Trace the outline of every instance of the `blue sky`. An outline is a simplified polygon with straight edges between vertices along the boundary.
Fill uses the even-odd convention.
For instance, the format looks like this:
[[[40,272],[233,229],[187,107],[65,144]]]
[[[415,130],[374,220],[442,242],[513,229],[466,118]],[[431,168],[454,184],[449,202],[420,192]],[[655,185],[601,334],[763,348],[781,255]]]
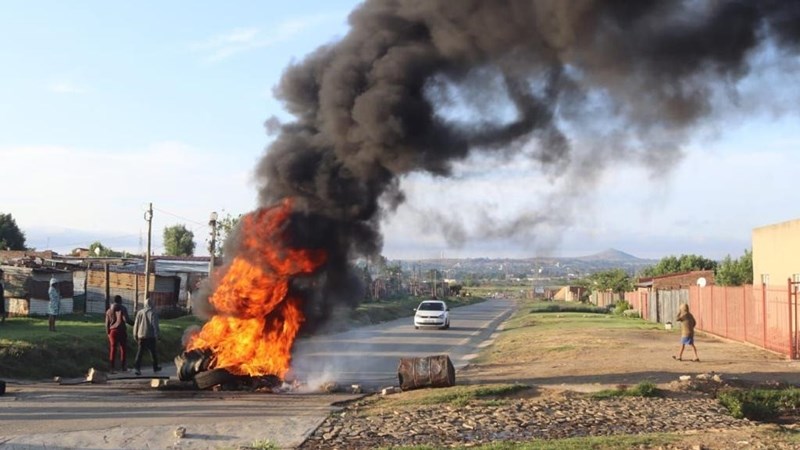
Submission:
[[[114,249],[141,250],[146,229],[142,215],[148,201],[154,203],[154,248],[160,253],[162,228],[182,222],[194,231],[199,254],[204,254],[207,216],[213,210],[237,214],[254,208],[257,194],[250,174],[269,142],[262,123],[271,116],[287,117],[271,93],[285,67],[323,44],[335,41],[347,32],[346,17],[358,1],[231,2],[111,2],[11,1],[0,4],[0,61],[0,212],[11,213],[28,237],[28,246],[62,252],[99,240]],[[391,258],[564,255],[588,254],[614,247],[639,256],[656,258],[671,254],[696,253],[717,259],[749,247],[751,228],[800,217],[796,204],[800,183],[796,168],[800,149],[798,115],[787,109],[798,102],[796,82],[779,68],[751,77],[740,86],[747,94],[735,113],[701,129],[684,148],[685,158],[669,172],[655,174],[632,164],[618,164],[568,206],[574,212],[569,223],[503,239],[468,238],[460,243],[446,242],[427,212],[435,208],[462,222],[469,233],[477,210],[500,219],[540,208],[542,198],[569,187],[569,176],[552,180],[518,160],[491,163],[476,157],[460,166],[462,176],[446,180],[415,174],[402,181],[410,200],[385,222],[385,254]],[[766,84],[784,87],[770,96],[757,95]]]

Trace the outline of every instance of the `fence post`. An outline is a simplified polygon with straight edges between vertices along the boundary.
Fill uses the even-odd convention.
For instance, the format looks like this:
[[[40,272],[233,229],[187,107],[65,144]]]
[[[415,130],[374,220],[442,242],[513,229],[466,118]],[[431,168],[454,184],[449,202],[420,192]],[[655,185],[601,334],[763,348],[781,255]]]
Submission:
[[[766,344],[767,340],[767,330],[766,307],[766,284],[762,282],[762,317],[763,339],[762,337],[763,343],[763,348],[767,348]]]
[[[742,301],[743,309],[743,314],[742,312],[743,319],[743,323],[744,341],[748,343],[747,334],[747,326],[746,328],[747,320],[747,316],[746,314],[748,306],[747,297],[747,285],[742,285],[743,303]],[[752,293],[752,284],[751,286],[751,295]]]
[[[711,286],[710,289],[710,306],[711,306],[710,310],[711,312],[710,317],[711,321],[710,328],[711,332],[715,334],[719,334],[714,325],[714,320],[715,312],[714,303],[713,286]]]
[[[788,346],[790,360],[795,358],[795,352],[793,339],[792,326],[792,308],[791,301],[792,279],[787,277],[787,293],[788,315],[788,319],[789,325],[788,330],[789,348]]]
[[[729,313],[728,304],[728,287],[726,286],[722,288],[725,290],[723,291],[724,295],[724,300],[725,322],[725,338],[729,337],[728,332],[728,317]]]

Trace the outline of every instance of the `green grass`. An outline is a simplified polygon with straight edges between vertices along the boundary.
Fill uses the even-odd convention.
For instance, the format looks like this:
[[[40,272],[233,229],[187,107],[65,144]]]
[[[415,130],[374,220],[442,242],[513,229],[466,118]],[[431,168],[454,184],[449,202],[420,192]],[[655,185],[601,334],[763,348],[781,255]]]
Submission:
[[[33,379],[44,379],[56,376],[69,377],[76,377],[84,375],[90,367],[106,368],[108,364],[108,339],[104,329],[103,316],[97,315],[66,315],[58,318],[56,322],[56,332],[49,332],[47,318],[29,317],[9,318],[0,328],[0,367],[3,367],[3,376],[10,378]],[[188,326],[201,324],[199,320],[191,317],[160,321],[162,338],[157,345],[160,361],[169,362],[182,350],[181,339],[184,331]],[[128,366],[132,365],[135,356],[136,346],[129,332],[128,353]]]
[[[530,386],[518,383],[511,384],[489,384],[456,386],[445,388],[419,390],[407,393],[403,397],[387,398],[381,400],[381,407],[396,407],[426,405],[441,405],[464,406],[472,402],[479,401],[483,404],[500,404],[505,397],[530,389]]]
[[[649,448],[667,445],[680,440],[680,436],[668,434],[658,434],[654,433],[632,436],[609,436],[585,437],[551,440],[536,440],[528,442],[500,442],[469,447],[476,450],[567,450],[582,449],[605,450],[618,450],[634,448],[641,446]],[[430,446],[381,447],[382,450],[440,450],[446,447]]]
[[[424,404],[450,404],[456,406],[465,406],[475,400],[508,396],[517,392],[529,389],[528,385],[516,384],[483,385],[477,386],[464,386],[454,387],[443,390],[436,390],[428,397],[420,402]]]
[[[604,399],[624,397],[659,397],[664,394],[658,389],[654,383],[647,381],[643,381],[632,387],[622,386],[618,386],[617,389],[610,389],[599,391],[591,395],[592,398],[597,399]]]
[[[609,313],[608,309],[596,306],[597,305],[574,302],[535,302],[530,308],[530,313],[545,313],[574,312],[600,314],[607,314]]]
[[[767,421],[776,419],[782,414],[800,409],[800,389],[791,387],[783,389],[756,389],[744,390],[732,389],[721,391],[717,394],[717,400],[730,411],[732,416],[739,419],[744,418],[755,420]]]

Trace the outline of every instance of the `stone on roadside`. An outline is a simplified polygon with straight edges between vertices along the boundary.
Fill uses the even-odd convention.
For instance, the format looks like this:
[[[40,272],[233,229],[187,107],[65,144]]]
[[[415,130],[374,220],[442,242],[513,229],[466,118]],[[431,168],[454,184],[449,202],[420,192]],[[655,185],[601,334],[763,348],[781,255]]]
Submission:
[[[175,437],[180,438],[181,438],[185,437],[186,433],[186,431],[185,427],[182,427],[178,426],[174,431],[174,433]]]
[[[394,394],[400,392],[400,389],[395,386],[391,386],[393,387],[389,387],[382,389],[381,394],[383,396]]]
[[[94,368],[90,368],[88,373],[86,377],[86,381],[95,384],[100,384],[108,382],[108,375],[106,372],[100,371]]]
[[[691,375],[683,375],[679,377],[680,382],[681,381],[690,381],[691,379]]]

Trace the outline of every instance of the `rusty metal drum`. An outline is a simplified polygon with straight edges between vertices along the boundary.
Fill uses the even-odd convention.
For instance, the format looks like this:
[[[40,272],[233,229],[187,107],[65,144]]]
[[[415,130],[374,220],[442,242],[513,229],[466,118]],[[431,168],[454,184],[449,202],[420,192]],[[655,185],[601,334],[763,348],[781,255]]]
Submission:
[[[433,356],[421,357],[401,358],[398,367],[398,372],[399,386],[403,391],[428,387],[447,387],[455,385],[455,369],[448,355],[431,355]]]

